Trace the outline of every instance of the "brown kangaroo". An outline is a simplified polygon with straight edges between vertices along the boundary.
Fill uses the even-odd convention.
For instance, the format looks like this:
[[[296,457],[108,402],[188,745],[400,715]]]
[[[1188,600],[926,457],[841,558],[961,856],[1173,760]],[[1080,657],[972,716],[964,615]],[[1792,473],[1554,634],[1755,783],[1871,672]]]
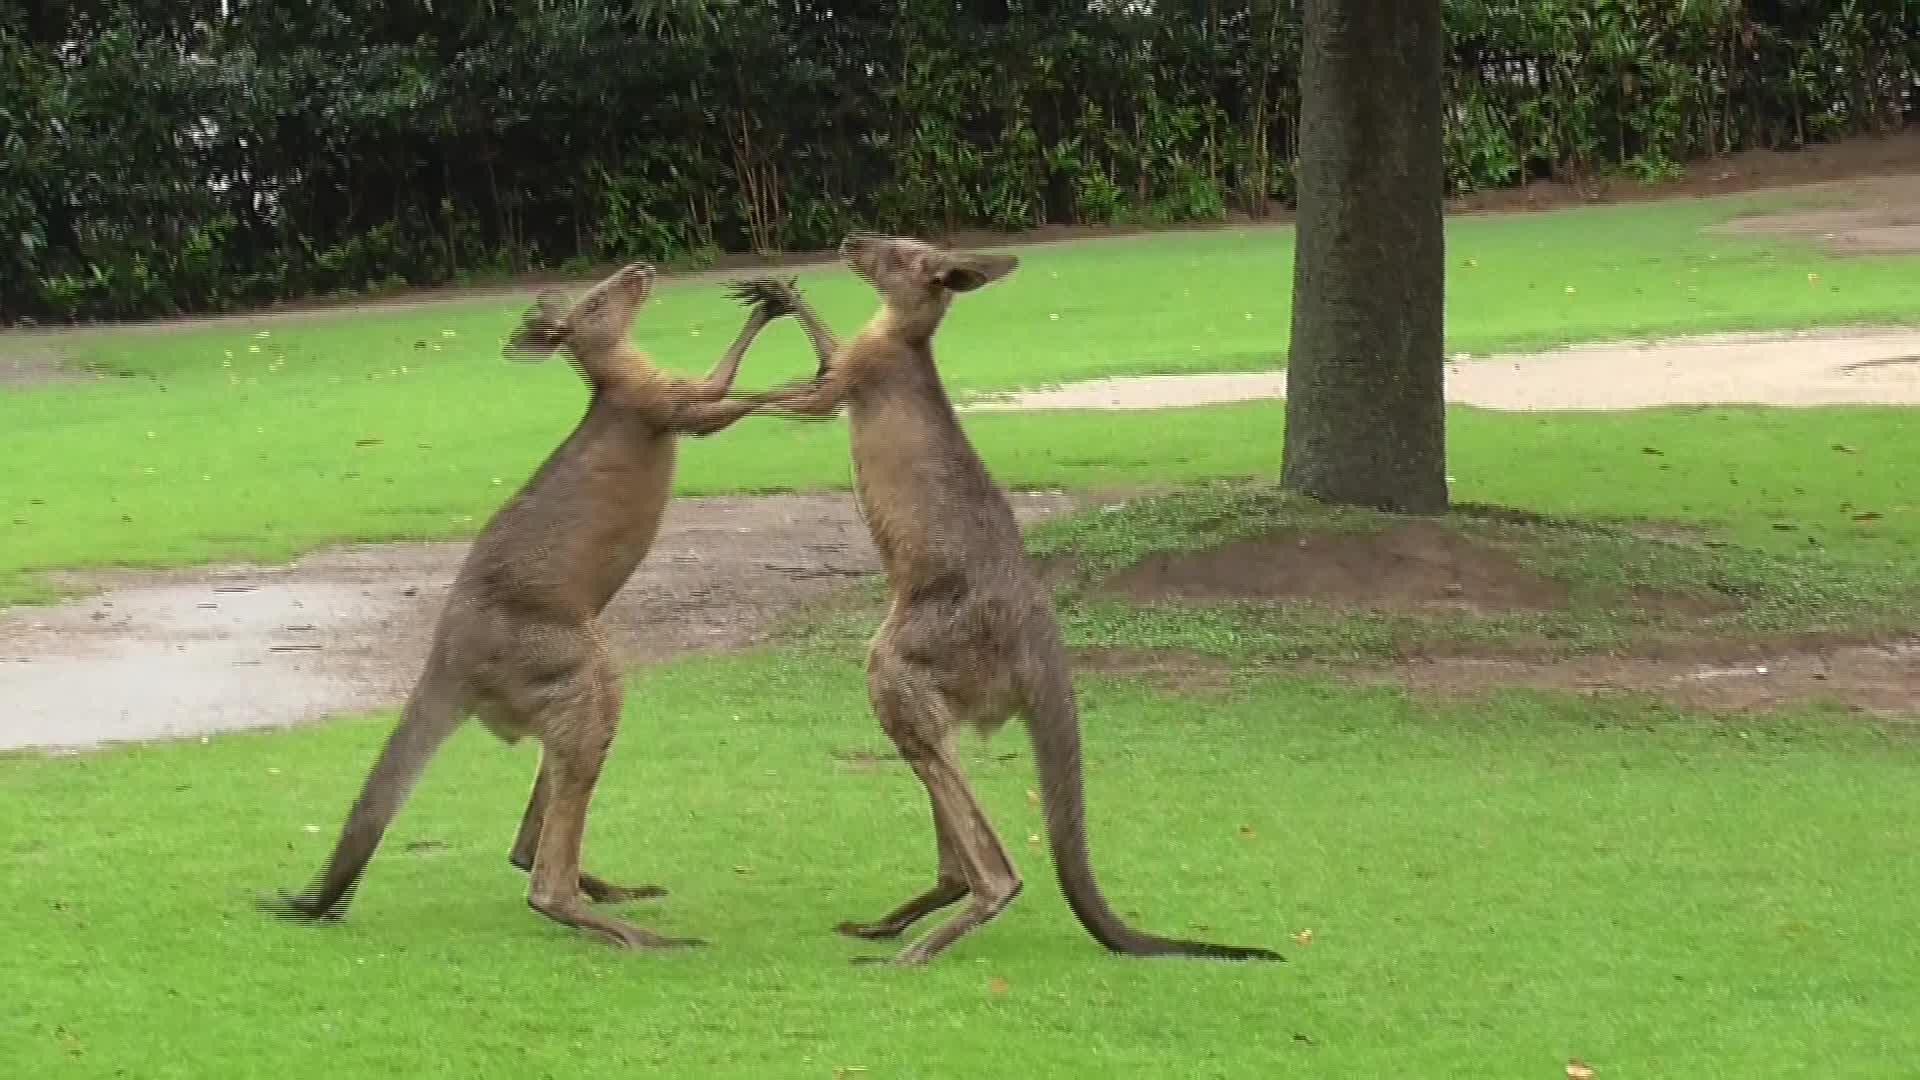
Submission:
[[[654,269],[636,262],[595,285],[568,310],[551,294],[542,295],[506,344],[510,359],[543,358],[563,346],[591,389],[589,406],[575,429],[477,535],[449,593],[423,672],[350,811],[324,872],[301,896],[261,899],[262,908],[284,917],[313,921],[339,918],[392,819],[442,742],[471,714],[509,745],[530,734],[542,744],[539,770],[509,859],[530,875],[529,906],[550,918],[628,947],[691,946],[701,940],[668,938],[597,913],[581,901],[610,902],[665,895],[658,886],[620,887],[580,870],[580,853],[589,802],[618,723],[622,699],[619,677],[597,617],[644,557],[656,536],[674,470],[677,436],[714,434],[758,407],[727,395],[748,345],[781,310],[764,296],[725,355],[705,380],[687,381],[660,371],[627,343],[628,328],[653,287]]]
[[[1049,595],[1030,565],[1011,506],[962,430],[935,366],[930,342],[956,293],[975,290],[1008,274],[1018,265],[1013,256],[949,252],[912,239],[854,236],[841,243],[841,258],[880,295],[881,309],[851,341],[841,347],[790,283],[763,280],[740,283],[734,293],[769,315],[792,313],[800,319],[822,363],[813,381],[743,398],[764,403],[768,413],[819,419],[847,406],[856,497],[888,576],[891,606],[870,646],[867,686],[871,709],[929,794],[937,847],[936,883],[873,923],[844,922],[839,932],[866,940],[893,940],[926,915],[967,898],[968,908],[897,953],[893,963],[922,964],[1003,911],[1022,890],[1022,880],[965,779],[951,747],[951,735],[964,724],[988,736],[1018,713],[1027,724],[1034,752],[1053,862],[1066,900],[1079,921],[1106,949],[1134,956],[1181,955],[1231,959],[1284,959],[1272,950],[1159,937],[1127,926],[1105,901],[1090,865],[1085,829],[1079,720],[1068,661]]]

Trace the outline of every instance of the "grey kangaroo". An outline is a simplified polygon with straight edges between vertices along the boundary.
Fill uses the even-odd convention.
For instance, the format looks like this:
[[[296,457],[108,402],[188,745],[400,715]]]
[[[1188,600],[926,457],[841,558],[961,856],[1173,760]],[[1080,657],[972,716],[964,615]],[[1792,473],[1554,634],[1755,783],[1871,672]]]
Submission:
[[[668,938],[599,913],[581,901],[610,902],[665,895],[659,886],[619,887],[580,870],[582,838],[590,800],[619,721],[621,684],[597,617],[649,550],[656,536],[674,470],[677,435],[711,435],[756,410],[757,405],[727,396],[748,345],[780,310],[763,298],[728,351],[705,380],[687,381],[658,370],[626,341],[631,321],[652,290],[654,270],[637,262],[596,284],[568,309],[552,294],[542,295],[506,344],[509,357],[540,359],[563,347],[590,388],[590,405],[574,430],[478,534],[451,588],[422,674],[356,799],[322,875],[300,896],[261,899],[260,907],[283,917],[313,921],[340,917],[385,831],[435,751],[471,715],[509,745],[533,734],[542,746],[540,768],[509,856],[512,865],[530,873],[529,904],[535,911],[621,947],[662,947],[702,945],[697,938]]]
[[[1022,880],[967,782],[951,748],[951,736],[963,725],[991,735],[1017,713],[1027,724],[1035,756],[1051,852],[1060,886],[1074,915],[1099,943],[1117,953],[1138,956],[1180,955],[1232,959],[1284,959],[1271,950],[1159,937],[1130,927],[1113,911],[1097,886],[1086,846],[1079,723],[1069,664],[1048,592],[1031,569],[1011,507],[962,429],[935,366],[931,340],[955,296],[1001,279],[1018,265],[1013,256],[950,252],[913,239],[853,236],[839,247],[843,261],[879,293],[881,308],[849,343],[840,344],[789,282],[761,280],[739,284],[735,293],[769,317],[791,313],[800,319],[821,364],[812,381],[742,398],[765,404],[769,414],[821,418],[847,407],[856,495],[888,577],[891,605],[869,648],[867,688],[872,711],[929,794],[937,849],[935,883],[874,922],[842,922],[839,932],[867,940],[891,940],[931,913],[966,899],[967,908],[898,952],[892,963],[923,964],[1004,910],[1022,890]]]

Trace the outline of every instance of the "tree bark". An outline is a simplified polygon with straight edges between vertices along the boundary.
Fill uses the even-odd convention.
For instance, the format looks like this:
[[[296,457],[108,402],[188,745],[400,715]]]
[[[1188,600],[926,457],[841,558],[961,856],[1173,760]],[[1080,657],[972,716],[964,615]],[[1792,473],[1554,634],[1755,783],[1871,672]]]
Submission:
[[[1445,36],[1439,0],[1305,0],[1303,16],[1297,236],[1282,486],[1331,502],[1418,514],[1445,512],[1449,503],[1445,472],[1443,67]]]

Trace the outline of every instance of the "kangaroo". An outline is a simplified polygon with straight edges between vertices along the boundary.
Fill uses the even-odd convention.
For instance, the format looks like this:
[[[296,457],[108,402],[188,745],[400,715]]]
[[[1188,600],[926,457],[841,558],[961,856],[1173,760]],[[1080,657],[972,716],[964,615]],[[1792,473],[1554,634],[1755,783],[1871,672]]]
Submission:
[[[890,958],[896,964],[921,965],[1002,912],[1022,891],[1022,880],[972,791],[952,751],[952,734],[964,725],[990,736],[1017,713],[1026,721],[1035,758],[1053,864],[1064,896],[1079,922],[1108,950],[1132,956],[1182,955],[1240,960],[1284,958],[1271,950],[1159,937],[1130,927],[1113,911],[1097,886],[1087,850],[1079,721],[1068,661],[1049,595],[1029,563],[1012,508],[963,431],[935,366],[931,341],[955,295],[989,285],[1017,268],[1014,256],[952,252],[912,239],[857,235],[842,241],[842,260],[880,294],[881,308],[850,342],[841,346],[791,284],[764,279],[736,284],[735,295],[767,314],[799,317],[821,363],[813,380],[742,398],[767,405],[767,414],[819,419],[848,407],[855,496],[889,579],[890,607],[868,650],[867,687],[871,710],[929,794],[937,849],[935,883],[874,922],[843,921],[839,933],[866,940],[893,940],[927,915],[967,898],[969,906]]]
[[[704,380],[687,381],[662,372],[627,343],[628,329],[655,282],[653,267],[635,262],[592,287],[568,310],[554,293],[542,294],[506,343],[509,359],[539,361],[563,346],[590,389],[590,405],[574,430],[477,535],[450,591],[424,669],[351,809],[324,871],[303,895],[260,899],[261,908],[286,918],[315,921],[339,918],[389,825],[436,750],[471,715],[510,746],[531,733],[541,743],[540,767],[508,859],[531,877],[527,903],[542,915],[625,948],[703,945],[698,938],[668,938],[595,912],[580,899],[606,903],[666,895],[658,885],[618,886],[580,870],[580,856],[587,808],[619,721],[622,688],[597,616],[647,553],[657,533],[673,474],[677,435],[711,435],[758,409],[755,404],[727,396],[747,347],[781,310],[764,296],[724,356]]]

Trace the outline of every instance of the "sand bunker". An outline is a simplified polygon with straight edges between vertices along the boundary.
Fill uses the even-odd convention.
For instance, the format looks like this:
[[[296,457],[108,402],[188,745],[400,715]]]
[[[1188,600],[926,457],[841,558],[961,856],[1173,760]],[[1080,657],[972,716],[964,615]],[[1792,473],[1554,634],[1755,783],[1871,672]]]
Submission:
[[[1920,328],[1713,336],[1671,342],[1574,346],[1542,353],[1459,360],[1447,364],[1446,393],[1451,403],[1509,411],[1618,410],[1677,404],[1743,404],[1785,406],[1864,404],[1920,405]],[[1148,409],[1204,405],[1285,397],[1285,371],[1165,375],[1105,379],[976,400],[965,407],[973,411],[1013,411],[1047,409]]]

